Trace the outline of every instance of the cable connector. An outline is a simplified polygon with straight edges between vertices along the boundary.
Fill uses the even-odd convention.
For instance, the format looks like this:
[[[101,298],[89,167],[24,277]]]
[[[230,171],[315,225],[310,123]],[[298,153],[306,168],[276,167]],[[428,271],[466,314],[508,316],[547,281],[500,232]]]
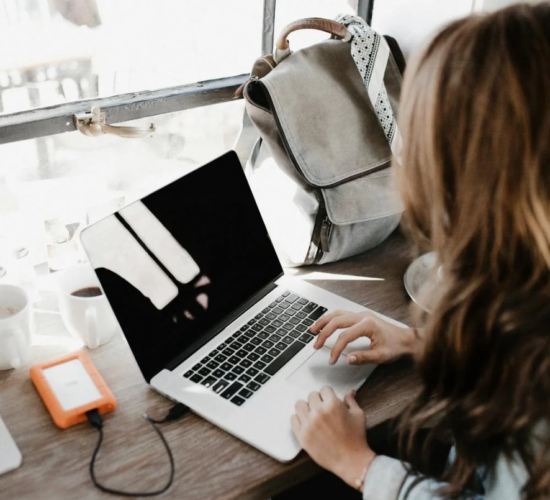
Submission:
[[[165,417],[159,420],[152,419],[147,413],[142,416],[147,420],[156,424],[164,423],[170,421],[174,421],[180,419],[190,411],[189,407],[181,403],[177,403],[171,408]]]
[[[94,409],[87,412],[86,413],[87,417],[90,423],[94,428],[98,429],[102,429],[103,425],[103,420],[100,414],[99,413],[98,409]]]
[[[166,421],[172,421],[180,419],[190,411],[189,407],[181,403],[177,403],[170,409],[166,417],[165,418]]]

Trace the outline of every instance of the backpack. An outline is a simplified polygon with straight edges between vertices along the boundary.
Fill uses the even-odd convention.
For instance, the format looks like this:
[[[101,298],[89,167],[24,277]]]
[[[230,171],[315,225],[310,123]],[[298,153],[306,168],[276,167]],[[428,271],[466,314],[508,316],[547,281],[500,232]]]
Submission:
[[[404,60],[395,39],[378,35],[359,17],[343,16],[337,21],[315,18],[299,20],[286,26],[277,42],[274,54],[262,57],[255,62],[250,77],[235,94],[244,96],[246,111],[260,138],[249,157],[235,148],[247,166],[251,186],[279,256],[286,267],[333,262],[365,251],[383,242],[398,226],[403,208],[393,178],[392,151],[398,155],[399,137],[395,118],[398,106]],[[307,28],[330,32],[332,38],[291,53],[287,38],[290,32]],[[239,146],[247,141],[242,133]],[[375,91],[367,87],[367,82],[376,87]]]

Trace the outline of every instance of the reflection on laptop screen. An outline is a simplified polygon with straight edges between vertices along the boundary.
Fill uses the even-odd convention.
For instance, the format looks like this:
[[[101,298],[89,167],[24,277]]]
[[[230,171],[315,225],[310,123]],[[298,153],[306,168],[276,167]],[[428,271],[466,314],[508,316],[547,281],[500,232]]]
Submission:
[[[210,329],[280,275],[282,270],[236,154],[230,152],[85,229],[82,234],[82,242],[110,303],[143,374],[148,381],[182,353],[199,343]]]

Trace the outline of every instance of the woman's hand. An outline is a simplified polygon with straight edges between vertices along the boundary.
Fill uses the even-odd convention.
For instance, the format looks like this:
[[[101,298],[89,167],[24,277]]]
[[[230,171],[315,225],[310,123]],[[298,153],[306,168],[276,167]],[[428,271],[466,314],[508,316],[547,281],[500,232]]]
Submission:
[[[357,313],[342,311],[335,311],[317,320],[310,328],[310,332],[318,334],[313,348],[320,349],[325,342],[336,330],[343,328],[347,329],[341,333],[332,350],[330,363],[334,364],[346,346],[351,342],[363,336],[368,337],[372,342],[369,350],[353,352],[348,355],[347,360],[349,364],[355,364],[374,363],[378,364],[392,362],[404,355],[414,353],[416,338],[412,329],[399,327],[385,321],[368,311]]]
[[[293,432],[301,445],[316,463],[340,477],[349,485],[355,488],[359,485],[358,481],[362,480],[366,470],[376,455],[368,445],[366,439],[366,416],[355,400],[354,391],[350,391],[342,401],[337,397],[332,388],[325,387],[319,392],[311,393],[307,402],[302,400],[298,401],[295,406],[296,414],[292,416],[291,421]]]

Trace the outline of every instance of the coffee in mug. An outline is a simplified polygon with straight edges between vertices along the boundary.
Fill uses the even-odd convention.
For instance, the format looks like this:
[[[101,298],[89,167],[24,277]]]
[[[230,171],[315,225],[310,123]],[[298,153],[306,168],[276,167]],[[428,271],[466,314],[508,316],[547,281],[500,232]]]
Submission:
[[[95,297],[103,294],[99,287],[86,287],[75,291],[70,294],[77,297]]]
[[[13,316],[19,313],[20,309],[16,307],[11,306],[7,306],[0,304],[0,319],[5,319]]]
[[[71,334],[85,343],[91,350],[109,341],[120,328],[114,314],[106,297],[102,292],[99,281],[91,265],[83,265],[60,271],[58,277],[58,299],[61,315],[66,328]]]

